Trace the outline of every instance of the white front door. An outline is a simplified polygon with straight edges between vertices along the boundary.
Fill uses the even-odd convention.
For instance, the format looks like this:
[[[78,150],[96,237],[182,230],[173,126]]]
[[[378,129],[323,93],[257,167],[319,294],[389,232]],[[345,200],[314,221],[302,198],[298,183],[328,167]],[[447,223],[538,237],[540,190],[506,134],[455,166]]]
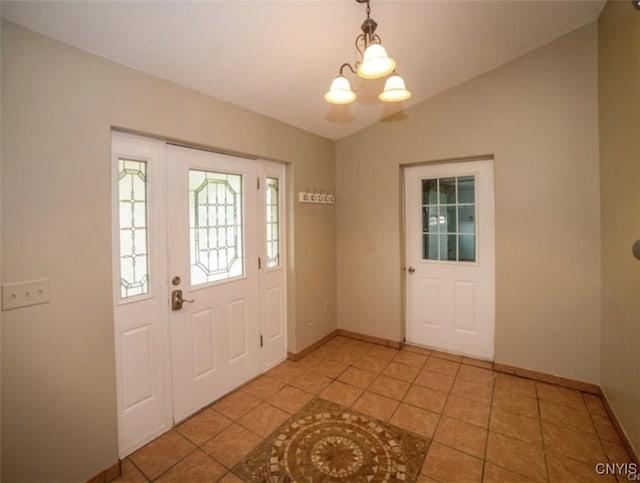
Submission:
[[[408,342],[453,352],[489,359],[494,358],[495,293],[495,232],[493,160],[408,167],[405,170],[406,313],[406,338]]]
[[[167,149],[168,181],[168,230],[169,276],[172,299],[181,297],[185,300],[181,307],[172,306],[170,321],[173,386],[174,420],[178,422],[219,397],[260,373],[260,312],[259,308],[257,163],[253,160],[169,145]]]
[[[283,164],[225,155],[169,145],[162,141],[113,132],[112,141],[114,320],[118,414],[119,456],[124,457],[201,408],[285,359],[287,347],[286,332],[285,169]]]

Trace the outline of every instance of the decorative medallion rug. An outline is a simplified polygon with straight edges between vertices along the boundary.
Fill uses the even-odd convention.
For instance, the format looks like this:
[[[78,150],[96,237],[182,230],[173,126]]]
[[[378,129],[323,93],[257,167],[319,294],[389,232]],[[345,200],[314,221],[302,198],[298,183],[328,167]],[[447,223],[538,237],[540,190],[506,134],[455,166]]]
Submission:
[[[253,482],[415,482],[424,460],[429,443],[426,439],[323,399],[315,398],[294,415],[235,466],[233,472],[244,481]]]

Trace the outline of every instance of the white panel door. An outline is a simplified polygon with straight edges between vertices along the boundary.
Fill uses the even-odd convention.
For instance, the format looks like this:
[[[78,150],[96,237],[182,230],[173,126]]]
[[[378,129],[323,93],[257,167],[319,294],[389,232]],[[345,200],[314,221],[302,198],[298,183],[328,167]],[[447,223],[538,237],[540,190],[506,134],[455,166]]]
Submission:
[[[170,428],[172,423],[168,352],[163,349],[168,346],[168,323],[166,279],[166,242],[164,196],[163,192],[165,171],[164,143],[121,133],[113,133],[112,140],[113,286],[119,454],[123,458],[152,439]]]
[[[167,162],[169,277],[173,300],[177,291],[181,291],[184,302],[181,309],[172,310],[170,320],[173,387],[174,421],[178,422],[219,397],[260,373],[260,316],[259,312],[257,163],[253,160],[169,145],[167,149]]]
[[[260,165],[261,175],[260,206],[260,230],[262,234],[261,251],[260,292],[260,302],[262,326],[262,370],[266,371],[284,360],[287,352],[286,283],[285,235],[286,231],[284,222],[285,192],[285,168],[283,164],[265,161],[261,161]]]
[[[406,340],[412,343],[492,360],[494,351],[495,297],[495,232],[493,160],[417,166],[405,169],[406,311]]]

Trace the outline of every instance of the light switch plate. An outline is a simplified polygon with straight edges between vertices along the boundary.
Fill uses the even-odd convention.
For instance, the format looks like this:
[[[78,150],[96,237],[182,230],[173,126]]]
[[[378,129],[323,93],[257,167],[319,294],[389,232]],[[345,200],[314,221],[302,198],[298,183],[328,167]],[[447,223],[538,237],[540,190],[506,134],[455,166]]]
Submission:
[[[35,280],[24,282],[2,284],[2,309],[7,310],[34,305],[48,303],[50,302],[50,287],[48,279]]]

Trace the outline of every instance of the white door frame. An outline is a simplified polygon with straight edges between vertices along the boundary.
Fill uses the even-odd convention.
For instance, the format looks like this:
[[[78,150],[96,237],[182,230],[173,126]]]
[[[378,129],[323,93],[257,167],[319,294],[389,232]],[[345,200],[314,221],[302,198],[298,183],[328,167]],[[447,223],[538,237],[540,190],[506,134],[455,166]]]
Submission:
[[[167,241],[168,227],[166,200],[166,152],[169,141],[141,136],[112,130],[111,176],[112,216],[112,261],[117,403],[118,414],[119,456],[123,458],[169,429],[176,423],[174,419],[169,321],[170,307],[170,281],[167,269],[168,261]],[[118,187],[117,178],[119,157],[126,157],[147,162],[149,172],[148,197],[149,201],[148,218],[150,226],[149,243],[155,245],[155,253],[151,254],[150,271],[155,280],[151,282],[150,294],[122,301],[120,297],[120,281]],[[123,349],[120,335],[126,315],[125,308],[150,299],[156,300],[164,309],[159,312],[152,339],[152,362],[149,366],[153,373],[149,377],[154,379],[153,387],[154,395],[161,397],[162,415],[156,422],[153,431],[143,430],[141,422],[125,418],[132,408],[127,408],[124,400],[125,388]],[[290,170],[286,168],[286,163],[257,159],[251,156],[240,156],[255,162],[261,181],[258,206],[261,212],[264,207],[264,176],[278,176],[281,184],[279,196],[281,224],[280,229],[280,270],[282,278],[283,354],[275,361],[266,361],[264,351],[260,350],[260,372],[262,373],[287,358],[289,320],[287,299],[288,269],[288,217],[291,213],[290,198],[287,192]],[[265,234],[263,229],[264,213],[258,213],[258,251],[262,261],[266,260]],[[260,295],[259,299],[260,329],[263,334],[267,333],[263,303],[264,264],[259,273]],[[119,142],[125,149],[114,149],[114,142]],[[210,151],[228,154],[219,149]],[[227,153],[237,157],[239,153]],[[134,410],[140,405],[134,404]]]

